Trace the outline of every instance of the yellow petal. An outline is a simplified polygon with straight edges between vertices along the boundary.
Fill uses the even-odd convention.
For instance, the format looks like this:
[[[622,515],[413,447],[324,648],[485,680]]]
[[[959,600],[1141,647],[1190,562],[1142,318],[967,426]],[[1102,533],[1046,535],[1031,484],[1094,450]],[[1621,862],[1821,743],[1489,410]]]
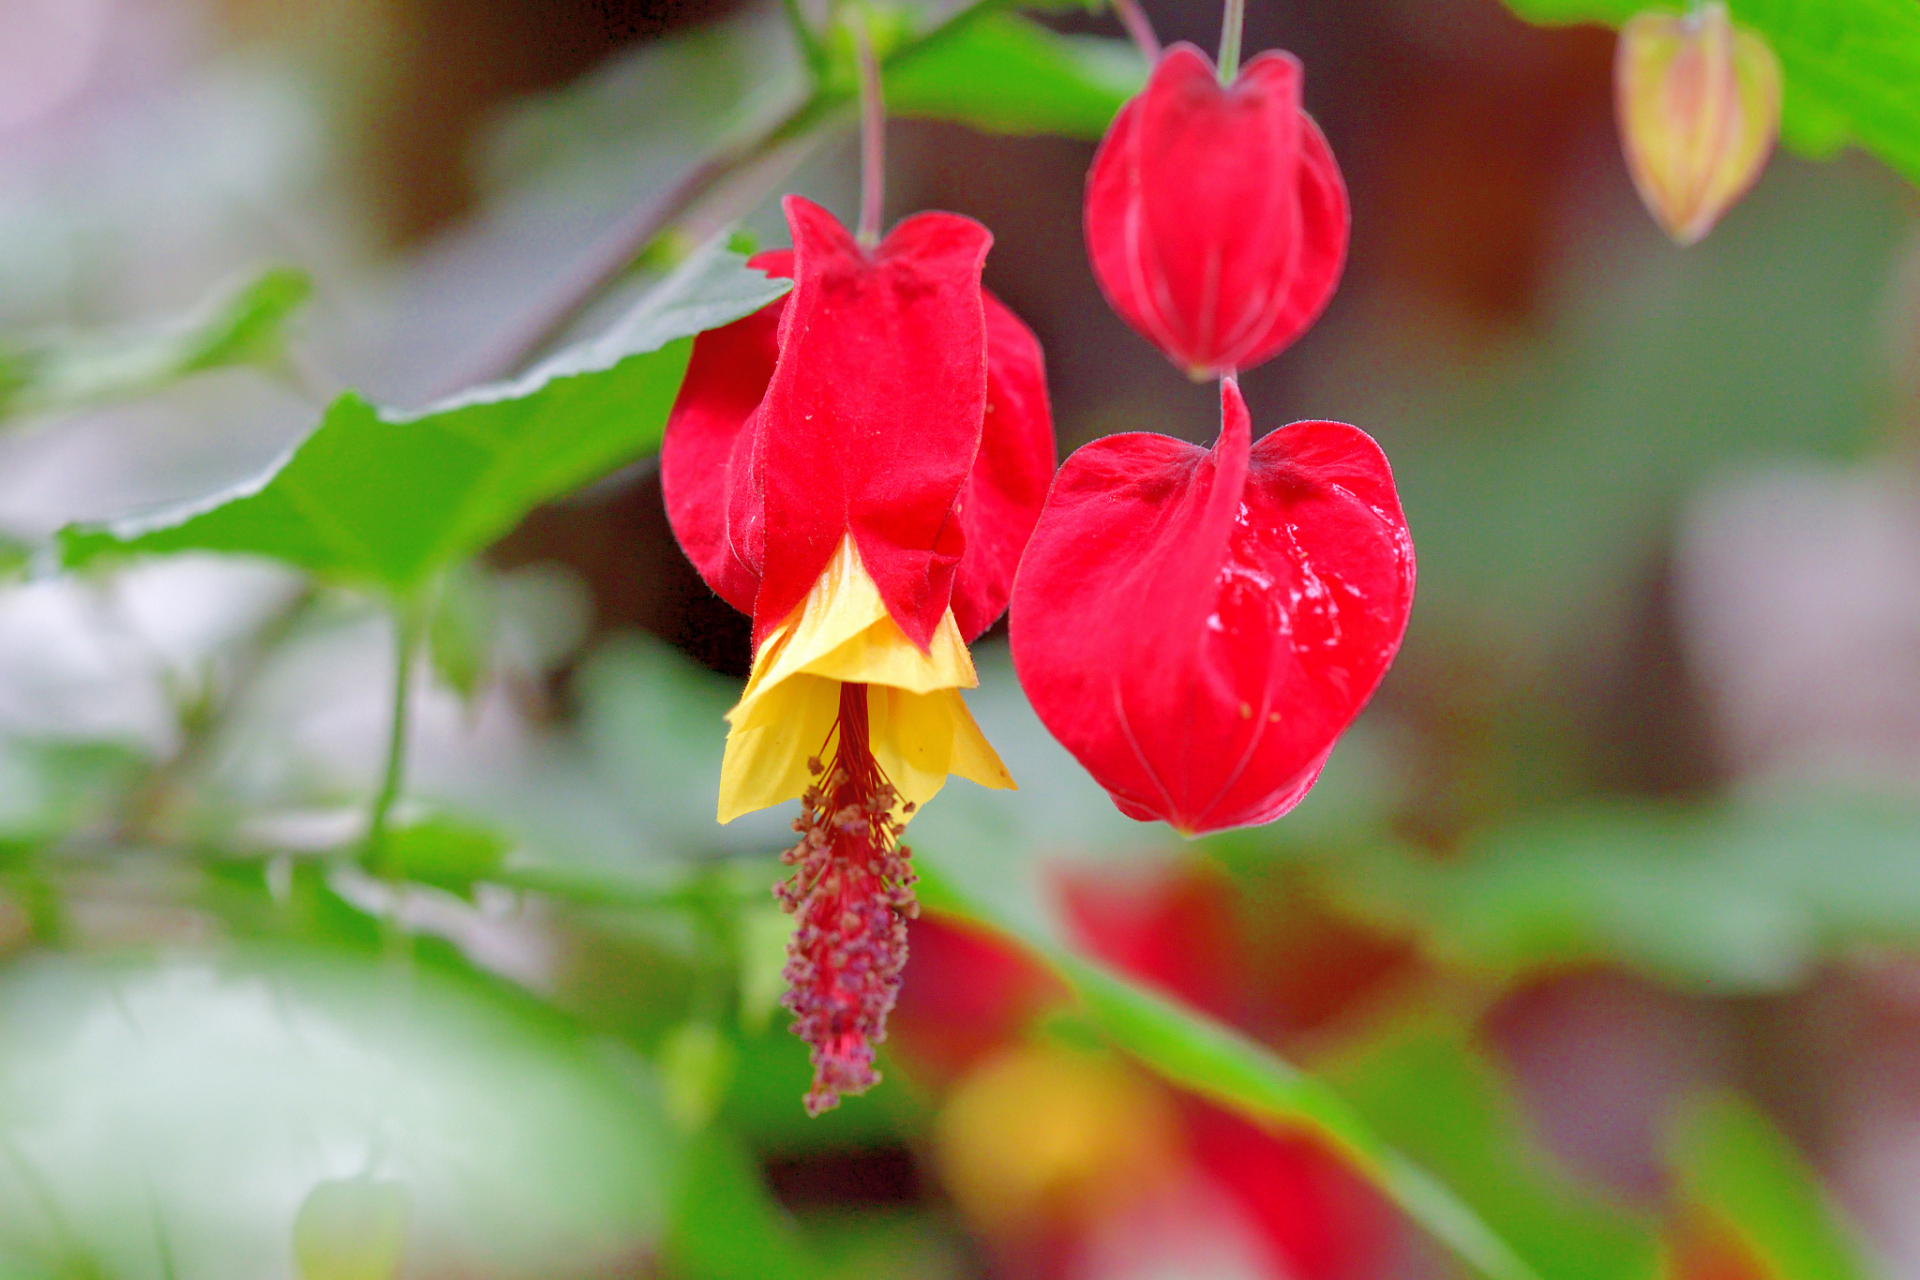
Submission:
[[[951,772],[990,787],[1011,788],[1014,782],[968,713],[958,689],[977,686],[977,676],[950,609],[942,618],[925,653],[912,643],[892,618],[849,539],[845,540],[794,616],[762,644],[741,701],[728,715],[730,729],[722,772],[718,817],[723,824],[742,814],[801,796],[812,782],[808,761],[821,755],[837,720],[841,683],[867,684],[870,741],[874,756],[903,799],[918,806],[937,793]]]
[[[840,681],[801,674],[790,677],[766,689],[750,703],[745,698],[729,715],[730,726],[722,767],[717,819],[724,824],[744,814],[802,795],[810,784],[809,758],[817,756],[828,741],[839,713]]]
[[[923,694],[881,685],[869,685],[870,743],[875,758],[905,802],[920,806],[937,794],[950,774],[958,774],[991,789],[1014,789],[1013,779],[973,721],[957,689],[943,689]]]
[[[1679,244],[1695,244],[1760,175],[1778,132],[1782,89],[1779,63],[1761,36],[1732,24],[1724,3],[1713,3],[1685,16],[1643,12],[1622,26],[1615,63],[1616,109],[1623,147],[1636,188],[1656,220]]]

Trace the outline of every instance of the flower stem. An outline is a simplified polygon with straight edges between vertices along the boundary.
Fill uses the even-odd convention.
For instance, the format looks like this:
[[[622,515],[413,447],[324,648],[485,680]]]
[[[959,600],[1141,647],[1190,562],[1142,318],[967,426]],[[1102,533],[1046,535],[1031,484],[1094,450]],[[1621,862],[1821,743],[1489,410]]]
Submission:
[[[366,864],[377,873],[386,873],[386,839],[390,815],[402,789],[408,734],[410,694],[415,653],[418,648],[421,612],[416,602],[406,601],[394,610],[395,643],[396,647],[393,694],[386,757],[381,785],[370,807],[365,842]]]
[[[1239,70],[1245,9],[1245,0],[1225,0],[1222,30],[1217,61],[1219,78],[1222,84],[1231,86]]]
[[[886,110],[879,66],[863,16],[855,9],[850,8],[846,19],[856,52],[861,118],[861,202],[857,233],[858,243],[870,249],[878,245],[883,217],[885,148],[884,137]]]
[[[512,374],[565,331],[570,321],[626,272],[650,243],[718,193],[730,209],[752,206],[773,189],[840,118],[846,104],[843,94],[830,85],[817,85],[807,98],[742,140],[721,148],[690,168],[665,189],[632,210],[523,307],[497,338],[435,383],[430,400],[452,395],[478,383]],[[896,48],[890,56],[931,49],[961,37],[976,23],[1001,10],[993,0],[974,0]]]
[[[1156,63],[1161,55],[1162,47],[1145,12],[1137,0],[1111,0],[1113,11],[1127,33],[1150,65]]]

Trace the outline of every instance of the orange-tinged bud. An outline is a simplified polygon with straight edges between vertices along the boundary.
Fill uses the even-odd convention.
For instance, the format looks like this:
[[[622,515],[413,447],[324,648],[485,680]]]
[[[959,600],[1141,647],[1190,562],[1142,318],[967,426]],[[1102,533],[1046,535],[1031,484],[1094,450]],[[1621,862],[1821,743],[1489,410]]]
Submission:
[[[1645,12],[1629,20],[1620,31],[1615,60],[1616,113],[1628,167],[1641,199],[1658,222],[1679,245],[1696,244],[1761,174],[1778,132],[1783,81],[1777,58],[1759,35],[1730,21],[1725,3],[1710,3],[1683,16]]]

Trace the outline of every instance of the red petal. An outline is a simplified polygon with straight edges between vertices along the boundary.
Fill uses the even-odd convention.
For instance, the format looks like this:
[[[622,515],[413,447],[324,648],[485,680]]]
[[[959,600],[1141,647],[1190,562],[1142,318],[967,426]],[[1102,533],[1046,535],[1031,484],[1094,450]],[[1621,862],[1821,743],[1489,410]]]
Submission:
[[[1111,863],[1065,865],[1056,869],[1053,880],[1065,922],[1076,942],[1131,976],[1227,1022],[1239,1021],[1247,966],[1231,886],[1201,865],[1158,866],[1120,875]]]
[[[1384,455],[1365,433],[1338,422],[1296,422],[1249,447],[1250,421],[1236,385],[1223,383],[1223,431],[1211,453],[1166,437],[1138,433],[1099,440],[1073,454],[1057,477],[1014,586],[1012,639],[1016,670],[1039,716],[1131,817],[1165,819],[1189,834],[1270,821],[1304,797],[1339,734],[1365,704],[1396,653],[1414,594],[1414,554]]]
[[[988,349],[987,399],[981,445],[958,510],[966,548],[953,584],[952,605],[958,627],[968,642],[987,630],[1006,609],[1019,560],[1041,510],[1055,467],[1056,450],[1041,347],[1031,332],[997,297],[983,291]]]
[[[1211,61],[1191,45],[1176,45],[1158,63],[1146,89],[1119,114],[1102,143],[1089,175],[1085,214],[1086,241],[1096,276],[1115,311],[1179,365],[1195,372],[1243,370],[1267,359],[1292,342],[1323,310],[1344,266],[1349,220],[1345,189],[1325,138],[1300,109],[1300,65],[1291,55],[1269,51],[1248,62],[1231,88],[1220,87]]]
[[[976,283],[987,233],[969,220],[933,213],[904,222],[869,261],[827,212],[795,197],[787,211],[811,270],[791,295],[734,324],[700,335],[668,427],[662,457],[663,492],[675,534],[709,586],[743,612],[756,613],[765,569],[768,525],[784,531],[774,561],[785,586],[770,589],[757,633],[783,619],[782,603],[797,580],[801,597],[819,570],[806,568],[821,541],[830,553],[845,531],[854,531],[863,560],[904,631],[923,641],[950,601],[963,636],[972,640],[1005,610],[1017,561],[1039,513],[1054,466],[1055,447],[1041,349],[1026,325]],[[804,296],[811,318],[792,354],[778,427],[762,411],[789,335],[788,303]],[[793,251],[758,254],[750,263],[776,276],[795,275]],[[775,439],[780,473],[769,486],[758,451]],[[976,392],[967,354],[985,345],[985,389]],[[882,379],[905,389],[889,397]],[[967,306],[967,283],[978,303]]]
[[[752,481],[754,432],[743,430],[765,393],[778,355],[778,327],[788,299],[784,296],[748,317],[697,336],[685,377],[668,420],[660,459],[663,497],[675,536],[708,586],[742,613],[752,614],[758,588],[765,533]],[[779,279],[793,277],[792,251],[776,250],[756,254],[747,264]]]
[[[827,211],[795,195],[783,202],[795,241],[796,283],[781,323],[781,353],[761,407],[758,428],[766,535],[761,584],[754,611],[756,644],[798,606],[848,531],[892,615],[910,639],[924,648],[947,607],[963,536],[951,513],[979,447],[986,392],[986,338],[979,274],[992,237],[979,223],[951,214],[921,214],[900,223],[870,258]]]

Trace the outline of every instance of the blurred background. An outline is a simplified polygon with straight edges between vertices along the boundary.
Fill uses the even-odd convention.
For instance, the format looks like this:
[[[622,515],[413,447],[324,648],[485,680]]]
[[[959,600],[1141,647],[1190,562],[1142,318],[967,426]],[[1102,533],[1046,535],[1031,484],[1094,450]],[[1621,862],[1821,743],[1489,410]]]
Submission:
[[[722,721],[748,665],[748,623],[706,590],[671,540],[653,467],[641,463],[533,514],[459,579],[458,642],[414,703],[407,889],[338,863],[378,773],[391,679],[383,613],[262,561],[181,556],[73,578],[45,573],[39,549],[60,525],[210,491],[269,465],[344,387],[408,408],[466,384],[553,279],[719,140],[793,101],[803,73],[777,8],[725,0],[0,0],[0,335],[0,375],[38,341],[182,314],[269,263],[295,264],[315,282],[283,353],[82,408],[19,403],[0,433],[0,961],[0,1277],[823,1276],[1352,1279],[1459,1275],[1462,1267],[1324,1139],[1181,1090],[1093,1033],[1046,969],[994,932],[937,914],[919,923],[880,1089],[815,1122],[801,1112],[806,1060],[775,1005],[785,922],[766,895],[789,814],[711,823]],[[1277,825],[1186,845],[1120,817],[1026,711],[997,630],[979,644],[976,714],[1023,787],[1010,799],[954,782],[909,833],[945,880],[1326,1078],[1383,1137],[1462,1195],[1544,1277],[1920,1277],[1920,275],[1909,190],[1858,152],[1817,164],[1784,154],[1701,247],[1674,249],[1636,202],[1611,122],[1611,32],[1528,27],[1494,0],[1254,0],[1246,46],[1291,48],[1353,194],[1352,263],[1328,314],[1300,344],[1243,380],[1258,430],[1313,416],[1360,424],[1391,457],[1421,558],[1420,595],[1400,661],[1305,805]],[[1081,249],[1079,202],[1093,142],[903,120],[889,128],[888,215],[950,208],[992,227],[987,281],[1043,341],[1062,451],[1122,429],[1211,440],[1218,408],[1104,307]],[[806,150],[784,183],[852,216],[858,157],[844,129]],[[1146,0],[1162,39],[1214,44],[1214,5]],[[738,210],[762,246],[785,240],[775,205],[757,194]],[[1047,13],[1061,33],[1117,36],[1107,16]],[[1831,1213],[1794,1244],[1764,1228]]]

